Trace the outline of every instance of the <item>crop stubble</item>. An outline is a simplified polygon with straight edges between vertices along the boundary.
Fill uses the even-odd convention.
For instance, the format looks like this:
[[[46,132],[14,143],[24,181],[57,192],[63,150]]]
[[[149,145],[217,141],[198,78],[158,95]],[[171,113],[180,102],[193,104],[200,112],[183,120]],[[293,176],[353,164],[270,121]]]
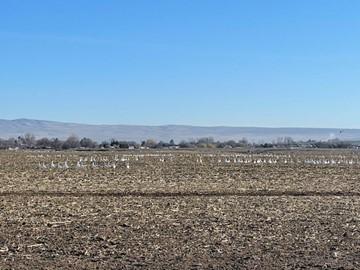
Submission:
[[[198,152],[174,152],[159,152],[165,155],[171,153],[175,158],[171,161],[159,162],[157,157],[130,162],[130,168],[99,169],[40,170],[37,166],[39,160],[63,161],[66,157],[72,164],[81,156],[94,153],[62,152],[44,154],[35,152],[0,152],[0,269],[207,269],[359,269],[360,259],[360,205],[359,167],[347,165],[330,166],[298,164],[237,164],[213,163],[205,154],[203,163],[197,163]],[[290,151],[286,153],[303,159],[318,156],[324,157],[342,155],[351,158],[357,153],[345,152]],[[113,156],[112,151],[100,154]],[[221,152],[216,155],[224,155],[228,153]]]

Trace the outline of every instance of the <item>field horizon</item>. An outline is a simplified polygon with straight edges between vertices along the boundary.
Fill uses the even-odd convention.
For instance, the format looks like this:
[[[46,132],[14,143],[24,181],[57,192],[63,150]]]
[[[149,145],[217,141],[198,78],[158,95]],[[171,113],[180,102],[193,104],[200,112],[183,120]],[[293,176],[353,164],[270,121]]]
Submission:
[[[87,137],[95,140],[99,142],[112,139],[131,141],[140,141],[148,139],[154,139],[160,141],[168,141],[172,139],[178,142],[185,140],[193,140],[205,137],[211,137],[218,141],[235,140],[240,140],[244,138],[251,142],[271,142],[279,138],[290,137],[297,141],[316,140],[324,141],[337,138],[342,140],[353,141],[360,140],[360,129],[341,128],[285,127],[246,127],[224,126],[205,126],[183,125],[170,124],[168,125],[144,125],[110,124],[85,124],[22,118],[11,120],[0,119],[0,138],[18,137],[30,132],[38,138],[44,137],[64,139],[71,135],[75,135],[79,137]]]

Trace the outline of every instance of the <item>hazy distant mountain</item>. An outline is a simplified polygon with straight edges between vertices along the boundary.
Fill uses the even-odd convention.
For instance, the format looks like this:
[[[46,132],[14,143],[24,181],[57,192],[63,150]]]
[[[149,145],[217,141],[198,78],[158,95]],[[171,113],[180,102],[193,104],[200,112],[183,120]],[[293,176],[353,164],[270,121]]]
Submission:
[[[345,140],[360,140],[360,129],[344,129],[346,130],[334,129],[302,128],[272,128],[250,127],[205,127],[178,125],[152,126],[118,125],[91,125],[37,120],[21,119],[15,120],[0,120],[0,138],[4,138],[15,137],[30,133],[34,134],[37,138],[46,137],[53,138],[57,137],[62,139],[66,138],[70,135],[76,135],[79,137],[88,137],[98,141],[108,140],[112,138],[120,140],[126,140],[141,141],[150,138],[157,140],[169,141],[171,139],[177,141],[201,138],[202,137],[212,137],[216,140],[222,141],[231,139],[238,140],[245,137],[250,141],[257,141],[270,142],[280,137],[291,137],[296,140],[306,140],[310,139],[321,140],[326,140],[334,138],[339,138]]]

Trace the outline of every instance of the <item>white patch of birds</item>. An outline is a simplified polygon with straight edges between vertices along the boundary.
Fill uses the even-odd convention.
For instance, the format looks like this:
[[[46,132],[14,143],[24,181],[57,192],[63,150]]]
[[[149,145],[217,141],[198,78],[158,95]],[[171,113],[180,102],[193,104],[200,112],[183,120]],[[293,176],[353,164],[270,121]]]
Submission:
[[[59,169],[63,170],[74,169],[110,169],[114,170],[123,168],[129,170],[131,169],[132,165],[140,162],[146,159],[155,159],[162,163],[175,160],[172,154],[140,154],[138,155],[123,155],[120,157],[119,155],[109,156],[101,156],[101,155],[81,157],[71,156],[73,161],[71,163],[69,160],[69,156],[61,155],[52,156],[48,155],[39,155],[35,158],[43,160],[39,161],[37,167],[43,170],[54,170]],[[62,159],[67,159],[64,161],[53,161],[56,160],[60,160]],[[46,161],[42,161],[45,159]]]
[[[360,156],[354,156],[350,157],[342,156],[335,156],[331,157],[325,156],[317,156],[308,158],[301,156],[292,155],[272,154],[239,154],[229,155],[224,154],[216,156],[205,155],[202,157],[198,155],[196,159],[196,163],[202,164],[205,160],[210,163],[227,164],[255,164],[259,165],[266,164],[279,164],[288,165],[295,164],[302,165],[300,164],[307,165],[360,165]]]
[[[150,154],[143,154],[109,155],[105,156],[99,155],[86,156],[80,157],[76,155],[39,155],[30,157],[39,160],[37,167],[42,170],[59,170],[82,169],[111,169],[109,170],[123,169],[130,170],[135,164],[142,164],[146,161],[157,162],[159,165],[165,163],[173,162],[177,159],[180,163],[191,163],[200,165],[209,164],[227,165],[234,164],[239,165],[243,164],[262,165],[280,165],[278,164],[289,165],[295,164],[298,165],[329,166],[344,165],[351,166],[360,165],[360,156],[356,155],[352,155],[344,156],[340,155],[328,156],[315,156],[309,155],[309,157],[298,155],[290,155],[273,153],[269,154],[191,154],[187,153],[175,154],[152,153]]]

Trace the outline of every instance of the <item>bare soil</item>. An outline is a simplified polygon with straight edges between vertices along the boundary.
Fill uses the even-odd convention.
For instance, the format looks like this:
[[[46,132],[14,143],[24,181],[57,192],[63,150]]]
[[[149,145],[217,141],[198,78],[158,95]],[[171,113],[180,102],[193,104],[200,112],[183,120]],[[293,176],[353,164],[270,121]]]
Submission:
[[[275,154],[277,159],[296,160],[296,163],[258,164],[246,164],[218,162],[219,158],[232,157],[236,152],[180,152],[176,151],[146,152],[138,160],[134,159],[138,152],[81,153],[77,152],[0,152],[0,269],[360,269],[360,164],[320,165],[306,164],[305,160],[359,160],[359,153],[351,151],[285,151]],[[106,168],[74,168],[78,159],[95,155],[105,157],[112,161],[115,155],[129,155],[129,170],[118,161],[116,169]],[[70,169],[39,169],[38,162],[64,162],[66,159],[70,165]],[[268,154],[251,155],[253,161]],[[201,155],[202,163],[197,162]]]

